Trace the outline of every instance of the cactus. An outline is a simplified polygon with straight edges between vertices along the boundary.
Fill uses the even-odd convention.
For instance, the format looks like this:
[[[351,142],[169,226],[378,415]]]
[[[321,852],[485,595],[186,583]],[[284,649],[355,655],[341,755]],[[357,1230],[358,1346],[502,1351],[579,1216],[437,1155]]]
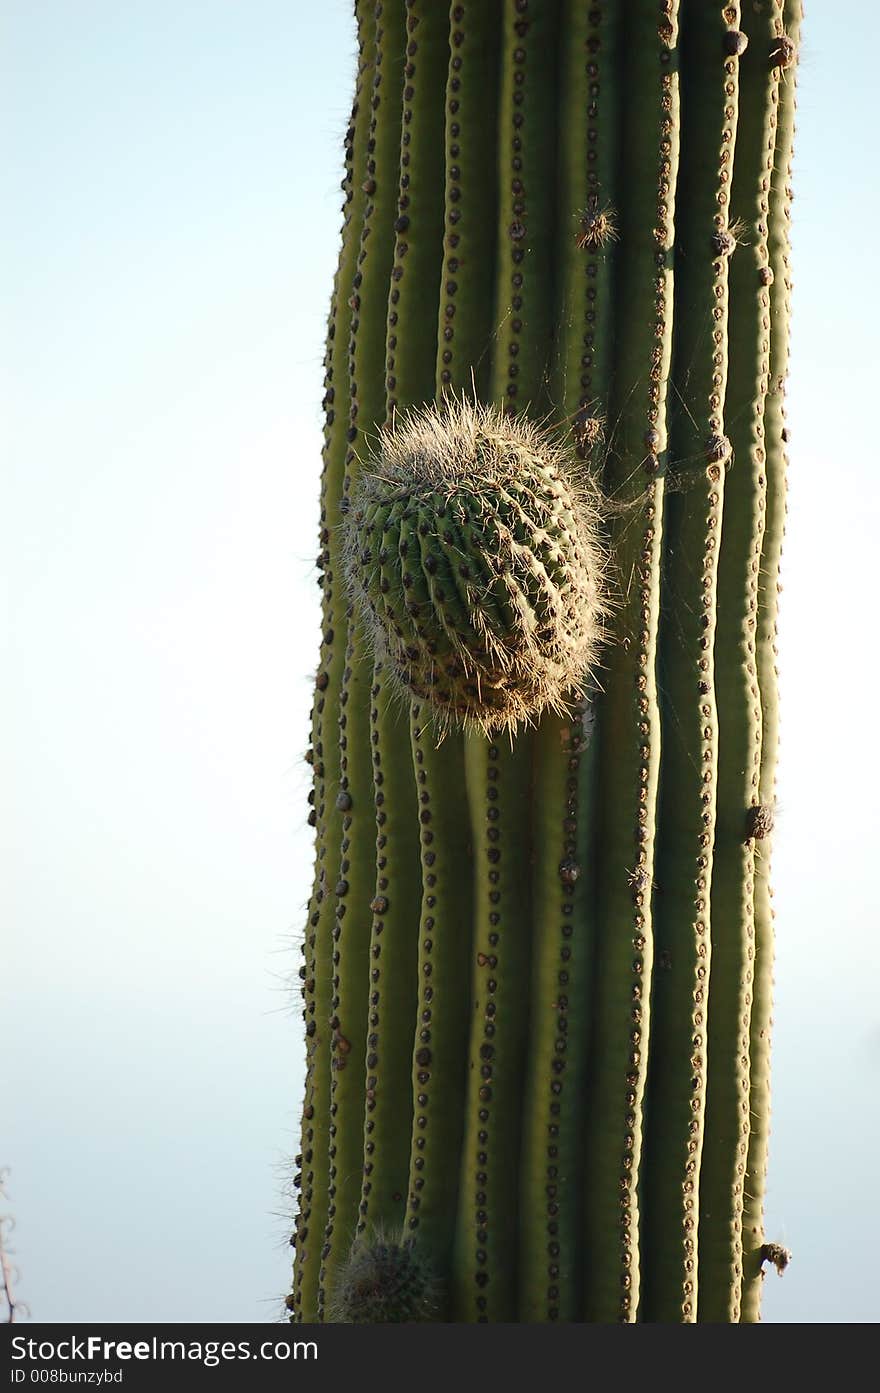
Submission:
[[[789,1255],[764,1234],[762,1212],[768,1129],[772,923],[767,860],[774,806],[776,588],[784,510],[789,186],[800,0],[751,5],[710,0],[356,0],[359,64],[345,151],[345,217],[328,334],[321,516],[322,641],[309,750],[317,857],[301,966],[307,1060],[290,1312],[292,1321],[757,1321],[765,1262],[783,1268]]]

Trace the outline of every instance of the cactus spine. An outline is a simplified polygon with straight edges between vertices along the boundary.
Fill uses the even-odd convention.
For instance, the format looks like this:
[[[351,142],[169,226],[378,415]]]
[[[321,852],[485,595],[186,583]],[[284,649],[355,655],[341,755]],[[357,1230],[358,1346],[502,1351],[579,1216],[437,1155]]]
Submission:
[[[356,0],[359,67],[346,149],[345,220],[328,337],[321,520],[323,636],[312,723],[316,857],[302,968],[308,1055],[291,1319],[509,1321],[758,1320],[763,1259],[772,939],[767,863],[775,753],[775,596],[784,503],[783,389],[789,291],[787,227],[799,1],[607,0]]]

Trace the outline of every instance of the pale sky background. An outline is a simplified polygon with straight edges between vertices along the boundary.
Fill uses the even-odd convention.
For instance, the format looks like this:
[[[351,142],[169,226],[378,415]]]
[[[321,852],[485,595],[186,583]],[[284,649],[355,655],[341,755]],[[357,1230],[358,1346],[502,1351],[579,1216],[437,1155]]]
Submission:
[[[288,1279],[291,1200],[283,1188],[299,1132],[302,1027],[291,989],[311,872],[304,752],[317,640],[316,546],[323,340],[340,223],[341,142],[350,104],[354,43],[348,0],[5,0],[0,6],[0,261],[3,472],[0,551],[8,575],[2,694],[2,885],[0,1165],[6,1165],[21,1295],[38,1321],[276,1320]],[[800,72],[794,245],[796,286],[790,405],[792,470],[781,633],[783,718],[775,872],[778,951],[768,1234],[794,1251],[785,1279],[766,1278],[766,1321],[872,1321],[880,1318],[877,933],[878,447],[877,233],[880,217],[873,130],[880,20],[873,0],[811,0]]]

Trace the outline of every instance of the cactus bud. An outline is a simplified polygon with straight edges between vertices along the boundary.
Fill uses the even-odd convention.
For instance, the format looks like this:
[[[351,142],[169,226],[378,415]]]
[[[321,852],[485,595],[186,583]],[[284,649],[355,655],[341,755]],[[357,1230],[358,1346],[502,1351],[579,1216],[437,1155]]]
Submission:
[[[387,663],[408,693],[427,700],[442,724],[467,724],[488,732],[533,720],[545,709],[563,710],[581,691],[595,659],[607,607],[598,500],[560,444],[527,419],[462,399],[404,414],[381,438],[378,453],[363,477],[345,524],[348,580],[378,658]]]
[[[378,1233],[370,1239],[360,1239],[356,1241],[346,1262],[340,1271],[330,1317],[335,1323],[359,1324],[424,1322],[436,1317],[438,1310],[437,1285],[432,1272],[413,1241]]]

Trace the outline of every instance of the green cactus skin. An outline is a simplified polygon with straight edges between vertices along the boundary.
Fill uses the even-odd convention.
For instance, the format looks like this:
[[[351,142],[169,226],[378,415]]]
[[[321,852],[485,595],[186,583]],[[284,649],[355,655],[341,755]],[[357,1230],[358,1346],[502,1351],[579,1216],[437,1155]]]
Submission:
[[[788,203],[799,0],[773,0],[759,8],[726,0],[431,0],[356,0],[359,75],[346,152],[346,211],[326,358],[327,422],[322,498],[323,640],[312,727],[316,861],[302,967],[307,1067],[291,1319],[306,1321],[604,1322],[757,1320],[767,1244],[762,1215],[767,1146],[772,928],[766,854],[774,800],[776,586],[784,511],[783,383],[787,364]],[[407,487],[387,496],[371,482],[401,444],[412,414],[432,405],[447,429],[463,396],[522,421],[602,499],[594,616],[607,641],[577,663],[564,700],[501,721],[478,701],[463,725],[376,640],[370,593],[403,632],[440,614],[439,644],[469,623],[475,604],[491,605],[496,642],[512,643],[514,604],[493,568],[496,534],[462,516],[445,537]],[[543,573],[528,503],[512,528],[537,577]],[[380,534],[394,542],[362,585],[358,558]],[[549,534],[572,535],[564,506]]]

